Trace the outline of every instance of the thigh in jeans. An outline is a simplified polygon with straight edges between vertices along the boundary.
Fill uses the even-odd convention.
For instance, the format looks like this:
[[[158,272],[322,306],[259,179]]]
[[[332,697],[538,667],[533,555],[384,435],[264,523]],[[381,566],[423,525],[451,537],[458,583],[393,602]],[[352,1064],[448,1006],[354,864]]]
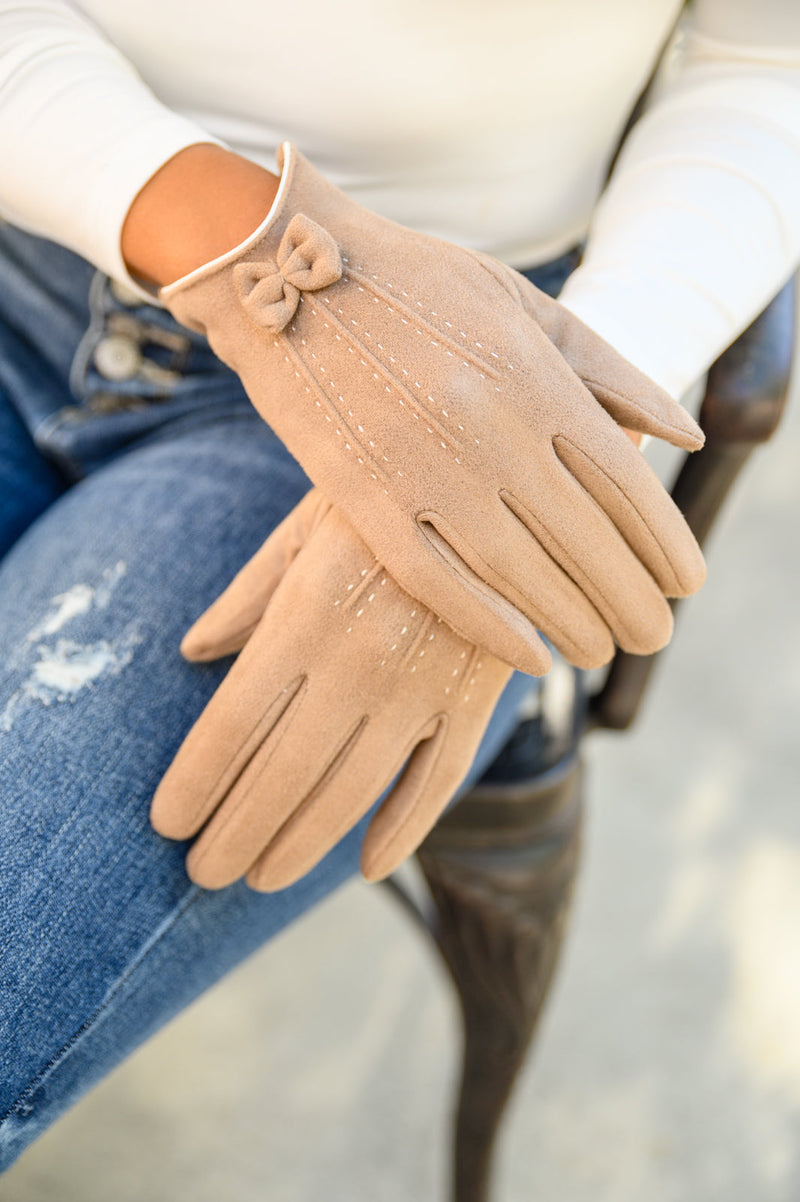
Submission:
[[[0,523],[24,532],[0,564],[0,1169],[7,1167],[32,1139],[137,1045],[240,960],[355,872],[366,819],[302,882],[276,895],[257,895],[240,883],[215,894],[193,887],[184,870],[185,847],[159,838],[149,826],[148,809],[154,789],[185,734],[226,672],[228,664],[187,665],[177,651],[181,636],[309,487],[297,464],[250,408],[231,372],[224,377],[206,345],[148,306],[136,305],[68,253],[6,229],[0,241],[5,288],[5,341],[0,344],[0,435],[10,447],[0,473],[18,492],[18,507],[0,504]],[[469,776],[475,781],[508,737],[531,681],[516,674],[501,700]],[[111,335],[134,342],[133,374],[110,387],[98,349]],[[32,318],[24,338],[16,330],[26,313]],[[3,389],[14,403],[3,410]]]
[[[16,540],[38,516],[63,493],[67,485],[55,467],[41,456],[24,424],[0,384],[0,560]]]
[[[228,667],[184,664],[177,649],[181,634],[309,486],[282,446],[254,414],[192,428],[186,434],[136,450],[79,484],[37,521],[0,565],[0,784],[3,818],[0,839],[0,928],[3,942],[0,994],[0,1164],[8,1164],[34,1134],[141,1039],[270,934],[344,876],[344,856],[290,898],[261,897],[240,886],[215,895],[192,888],[183,868],[184,847],[161,839],[148,827],[148,800],[180,741]]]
[[[178,655],[180,636],[309,486],[295,462],[255,414],[241,414],[188,427],[129,452],[71,489],[21,539],[0,565],[0,780],[3,814],[0,838],[0,927],[3,939],[0,998],[0,1165],[6,1168],[34,1137],[127,1053],[241,959],[357,870],[363,823],[297,886],[274,895],[258,895],[239,884],[215,894],[192,887],[182,866],[186,847],[161,839],[149,828],[148,809],[153,790],[190,725],[221,679],[228,664],[188,665]],[[525,680],[515,676],[474,768],[476,776],[509,734]]]

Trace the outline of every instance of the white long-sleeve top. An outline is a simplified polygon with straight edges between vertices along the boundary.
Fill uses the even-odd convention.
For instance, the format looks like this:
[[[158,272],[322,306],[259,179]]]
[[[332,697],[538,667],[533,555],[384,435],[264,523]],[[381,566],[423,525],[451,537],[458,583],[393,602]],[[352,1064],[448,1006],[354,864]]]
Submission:
[[[678,67],[638,123],[599,202],[608,162],[635,100],[679,14],[682,0],[409,0],[305,0],[301,7],[271,0],[141,0],[129,5],[113,0],[0,0],[0,214],[21,226],[65,244],[118,279],[127,277],[119,246],[122,224],[135,194],[158,168],[185,145],[215,139],[272,169],[280,140],[293,139],[322,171],[364,204],[404,224],[474,247],[522,268],[543,261],[588,235],[586,258],[563,292],[561,300],[674,395],[680,395],[763,306],[800,261],[800,4],[795,0],[698,0],[689,10]]]

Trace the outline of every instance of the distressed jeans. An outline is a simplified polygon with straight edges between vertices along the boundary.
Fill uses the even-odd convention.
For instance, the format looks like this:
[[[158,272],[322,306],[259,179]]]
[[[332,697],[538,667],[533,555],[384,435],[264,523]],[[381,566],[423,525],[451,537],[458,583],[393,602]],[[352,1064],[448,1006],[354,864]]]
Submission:
[[[215,893],[196,888],[184,873],[186,846],[158,837],[148,823],[149,803],[159,779],[230,664],[195,665],[183,661],[177,648],[182,634],[308,489],[310,483],[283,445],[251,408],[236,377],[215,358],[202,338],[184,330],[159,308],[146,305],[64,249],[0,224],[0,1169],[7,1168],[35,1137],[146,1038],[235,965],[355,873],[367,817],[299,884],[272,895],[259,895],[240,883]],[[535,683],[516,673],[497,707],[466,784],[478,778],[508,738]],[[555,294],[574,261],[567,258],[531,276]]]

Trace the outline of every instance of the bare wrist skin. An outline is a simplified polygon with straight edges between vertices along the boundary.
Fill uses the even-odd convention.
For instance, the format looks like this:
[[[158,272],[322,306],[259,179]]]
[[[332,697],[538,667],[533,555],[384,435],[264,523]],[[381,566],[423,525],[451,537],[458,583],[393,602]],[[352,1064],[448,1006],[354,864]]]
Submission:
[[[130,274],[147,285],[163,286],[176,280],[236,246],[258,227],[270,209],[279,185],[278,177],[247,159],[216,145],[201,143],[183,149],[159,169],[137,194],[126,216],[121,235],[121,251]]]

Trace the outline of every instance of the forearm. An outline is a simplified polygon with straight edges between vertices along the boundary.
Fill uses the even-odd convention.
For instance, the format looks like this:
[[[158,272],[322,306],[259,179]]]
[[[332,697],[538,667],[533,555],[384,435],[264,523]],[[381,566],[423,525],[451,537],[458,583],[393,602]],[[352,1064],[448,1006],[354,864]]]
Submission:
[[[0,214],[15,224],[65,245],[113,276],[124,277],[125,269],[120,251],[120,229],[127,210],[144,183],[177,152],[196,143],[213,141],[204,129],[159,102],[126,59],[84,16],[62,0],[45,0],[24,4],[0,0]]]
[[[800,20],[774,0],[761,4],[744,0],[727,11],[712,4],[699,4],[697,19],[708,18],[690,36],[690,51],[682,73],[659,98],[631,135],[596,213],[583,265],[568,282],[560,300],[675,396],[681,395],[776,292],[800,259]],[[743,41],[721,40],[730,27]],[[713,38],[719,20],[719,41]]]

